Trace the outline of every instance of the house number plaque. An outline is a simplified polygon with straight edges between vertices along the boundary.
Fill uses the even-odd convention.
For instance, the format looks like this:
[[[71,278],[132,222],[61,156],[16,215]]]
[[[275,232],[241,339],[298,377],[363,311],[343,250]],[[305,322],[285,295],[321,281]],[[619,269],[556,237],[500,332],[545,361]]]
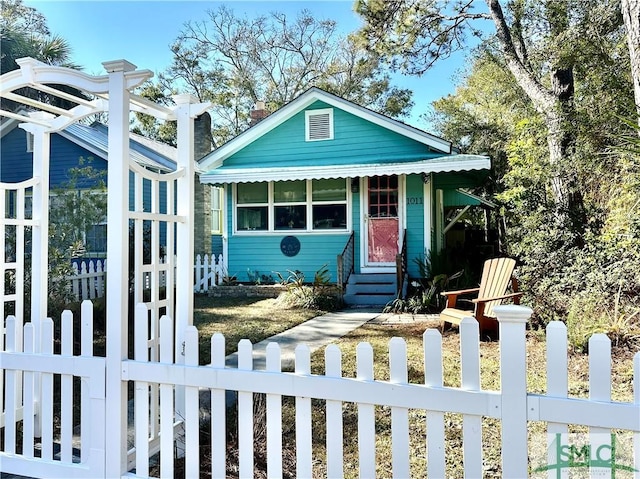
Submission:
[[[290,257],[296,256],[300,250],[300,242],[296,237],[292,236],[286,236],[281,240],[280,247],[281,250],[284,255]]]

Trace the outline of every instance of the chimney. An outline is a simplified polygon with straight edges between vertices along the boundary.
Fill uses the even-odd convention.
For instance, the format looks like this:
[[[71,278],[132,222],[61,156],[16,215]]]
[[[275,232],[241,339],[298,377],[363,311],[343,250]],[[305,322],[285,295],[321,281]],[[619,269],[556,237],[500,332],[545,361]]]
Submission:
[[[194,184],[194,248],[196,254],[211,254],[211,186],[201,184],[199,176],[197,172]],[[209,113],[205,112],[194,120],[194,157],[196,161],[200,160],[211,152],[213,144],[211,132],[211,118]]]
[[[211,119],[209,112],[205,112],[194,120],[194,156],[196,161],[201,159],[212,151]]]
[[[269,115],[269,113],[266,109],[264,101],[256,101],[255,109],[250,112],[250,126],[254,126]]]

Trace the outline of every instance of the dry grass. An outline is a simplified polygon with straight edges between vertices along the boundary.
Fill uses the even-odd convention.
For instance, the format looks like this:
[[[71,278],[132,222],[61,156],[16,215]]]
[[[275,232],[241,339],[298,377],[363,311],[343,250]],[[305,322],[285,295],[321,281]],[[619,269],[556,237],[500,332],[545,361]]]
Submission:
[[[409,383],[424,383],[422,337],[424,330],[437,325],[425,322],[399,325],[367,324],[338,342],[343,354],[343,377],[356,377],[356,347],[361,342],[370,342],[374,351],[374,378],[381,380],[389,380],[388,342],[393,337],[403,337],[407,343]],[[544,393],[546,389],[546,346],[543,334],[532,332],[527,336],[527,388],[530,393]],[[614,400],[631,402],[633,398],[632,383],[632,357],[634,352],[627,349],[614,349],[614,360],[612,364],[612,396]],[[448,477],[463,477],[462,464],[462,416],[455,414],[445,414],[446,456]],[[424,477],[426,468],[425,445],[425,410],[410,410],[410,451],[412,477]],[[483,418],[483,452],[485,477],[501,477],[500,422],[489,418]],[[392,477],[390,437],[391,416],[389,408],[376,407],[377,421],[376,455],[378,477]],[[481,362],[481,388],[489,390],[500,390],[499,342],[482,342],[480,346]],[[448,331],[443,337],[444,386],[460,387],[460,349],[459,336],[456,331]],[[588,356],[580,353],[569,354],[569,396],[588,398]],[[345,441],[345,477],[358,477],[357,441]],[[319,434],[314,434],[317,464],[317,477],[324,477],[325,438],[323,434],[324,426],[318,423]],[[357,437],[357,420],[356,409],[352,404],[344,407],[345,437]],[[312,371],[316,374],[324,374],[324,351],[317,351],[312,358]],[[531,422],[529,434],[544,432],[545,424]],[[323,405],[318,401],[316,415],[319,421],[323,420]]]
[[[202,295],[196,295],[194,301],[194,324],[199,331],[200,353],[199,364],[208,364],[210,360],[210,337],[216,333],[222,333],[226,340],[226,355],[236,352],[238,342],[242,339],[248,339],[254,344],[288,329],[322,313],[317,311],[297,308],[293,309],[284,309],[281,303],[274,299],[248,298],[215,298]]]
[[[196,322],[204,339],[216,330],[226,335],[228,351],[241,338],[249,337],[256,341],[303,321],[314,313],[282,311],[276,301],[257,301],[239,305],[223,304],[216,298],[209,307],[199,306]],[[407,343],[409,383],[424,383],[422,337],[424,330],[437,325],[426,322],[416,322],[407,324],[367,324],[338,341],[342,353],[343,377],[356,377],[356,347],[361,342],[371,343],[374,353],[374,378],[381,380],[388,380],[388,343],[392,337],[403,337]],[[546,389],[546,356],[544,335],[538,332],[528,332],[527,342],[528,392],[544,393]],[[412,477],[425,477],[427,464],[425,441],[427,430],[425,410],[411,410],[409,414],[411,471]],[[391,477],[391,408],[376,406],[376,453],[378,477]],[[462,464],[462,416],[457,414],[445,414],[446,453],[447,477],[463,477]],[[632,359],[634,351],[616,347],[612,367],[612,398],[618,401],[632,401]],[[347,478],[358,478],[357,423],[357,406],[346,403],[343,408],[344,436],[344,473]],[[485,478],[501,477],[500,423],[496,420],[483,418],[483,453]],[[313,400],[313,456],[314,477],[326,477],[326,429],[323,400]],[[285,476],[295,477],[295,411],[293,398],[283,398],[283,456]],[[460,345],[457,330],[446,332],[442,339],[445,386],[460,387]],[[499,342],[484,342],[480,344],[481,364],[481,385],[484,390],[500,390],[499,357]],[[569,395],[575,397],[588,397],[588,356],[577,352],[569,352]],[[264,416],[258,399],[256,407],[255,455],[256,477],[264,477],[266,435],[259,418]],[[235,477],[237,464],[236,437],[230,433],[228,449],[229,477]],[[324,349],[312,354],[312,373],[324,374]],[[530,435],[544,432],[546,426],[542,423],[530,423]],[[230,430],[233,431],[233,419],[229,419]]]

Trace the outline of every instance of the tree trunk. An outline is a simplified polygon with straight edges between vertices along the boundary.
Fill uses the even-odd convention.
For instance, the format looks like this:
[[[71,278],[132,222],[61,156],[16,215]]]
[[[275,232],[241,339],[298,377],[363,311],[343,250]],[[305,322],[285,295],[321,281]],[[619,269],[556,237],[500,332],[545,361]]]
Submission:
[[[505,20],[499,0],[486,0],[493,21],[496,27],[496,33],[509,69],[538,112],[544,117],[548,131],[547,135],[550,165],[553,170],[551,184],[558,216],[562,219],[570,219],[577,233],[583,228],[583,209],[582,198],[575,183],[576,178],[574,172],[561,168],[562,160],[571,155],[575,137],[572,124],[575,113],[573,100],[574,90],[573,66],[556,66],[551,73],[552,90],[550,91],[541,84],[526,66],[514,45],[510,30]]]
[[[632,79],[633,82],[635,102],[638,115],[638,123],[640,126],[640,3],[636,0],[622,0],[621,5],[622,12],[627,34],[627,40],[630,58]]]

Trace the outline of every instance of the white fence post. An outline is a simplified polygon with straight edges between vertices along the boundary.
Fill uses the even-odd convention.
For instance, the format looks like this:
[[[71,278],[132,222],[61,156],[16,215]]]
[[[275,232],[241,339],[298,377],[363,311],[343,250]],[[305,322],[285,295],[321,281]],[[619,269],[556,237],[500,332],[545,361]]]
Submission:
[[[226,391],[222,389],[211,389],[211,396],[211,471],[212,477],[224,477],[226,473]],[[211,368],[225,369],[225,337],[220,333],[215,333],[211,339]]]
[[[254,446],[254,418],[253,393],[249,391],[238,391],[238,405],[237,409],[238,419],[239,472],[239,477],[244,478],[253,477],[254,471],[253,444]],[[238,345],[238,369],[248,371],[253,370],[253,348],[251,342],[246,339],[242,339]]]
[[[428,433],[427,440],[427,456],[429,460],[427,464],[427,477],[445,477],[445,430],[444,413],[437,411],[427,411],[426,416],[426,420]],[[438,330],[434,329],[428,329],[423,334],[424,370],[425,386],[443,388],[443,382],[442,336]]]
[[[137,80],[144,81],[149,75],[142,71],[137,77],[130,74],[135,70],[135,65],[123,60],[102,63],[108,74],[109,112],[108,135],[108,179],[107,220],[108,227],[107,238],[107,252],[111,274],[107,279],[107,288],[109,296],[109,304],[106,310],[106,321],[108,325],[107,342],[107,382],[106,386],[107,400],[110,410],[110,419],[106,425],[106,455],[109,459],[106,465],[106,475],[110,477],[119,477],[127,471],[127,385],[121,379],[121,363],[128,357],[128,266],[129,252],[128,248],[129,228],[128,222],[129,214],[128,200],[129,184],[129,130],[130,98],[129,89],[134,87]],[[128,73],[132,79],[127,78]]]
[[[410,477],[409,454],[409,417],[407,408],[392,407],[391,411],[392,417],[392,471],[394,477]],[[390,340],[389,347],[389,358],[390,382],[397,384],[408,384],[407,358],[407,346],[405,340],[399,337],[395,337]]]
[[[331,439],[335,437],[343,437],[343,423],[342,402],[327,400],[326,405],[326,425],[327,473],[327,477],[331,479],[336,479],[344,477],[343,456],[343,442]],[[325,374],[329,377],[333,377],[338,378],[342,376],[342,370],[341,351],[337,345],[331,344],[325,350]]]
[[[185,387],[185,415],[184,419],[185,429],[185,442],[186,465],[185,478],[198,478],[200,475],[200,462],[199,421],[200,417],[199,396],[199,387]],[[188,326],[185,332],[185,366],[198,366],[199,357],[198,342],[198,332],[196,326]]]
[[[277,394],[266,394],[266,409],[267,473],[268,477],[282,477],[283,472],[282,463],[282,396]],[[281,353],[280,346],[274,342],[270,342],[266,348],[266,370],[270,372],[277,373],[281,373]]]
[[[531,309],[525,306],[503,305],[494,308],[499,322],[500,348],[500,369],[502,404],[502,477],[528,477],[528,452],[526,366],[526,335],[525,326],[532,313]]]
[[[366,478],[375,477],[375,473],[376,469],[375,464],[376,460],[375,447],[375,407],[373,403],[366,404],[358,403],[358,450],[360,473],[360,477]],[[368,343],[361,343],[356,347],[357,369],[357,379],[364,381],[373,381],[374,377],[373,370],[373,347]]]
[[[463,390],[480,391],[480,375],[479,324],[472,316],[462,319],[460,326],[461,385]],[[482,416],[464,414],[463,419],[463,456],[465,477],[482,477]]]
[[[606,334],[594,334],[589,340],[589,399],[595,401],[609,402],[611,399],[611,342]],[[611,429],[596,427],[589,427],[589,442],[592,450],[599,450],[601,446],[607,446],[611,444]]]
[[[136,410],[134,417],[135,423],[135,439],[136,455],[135,460],[136,474],[143,478],[149,476],[149,460],[150,419],[148,414],[141,412],[147,410],[157,412],[157,407],[150,408],[150,398],[149,383],[145,381],[136,381],[134,402]],[[147,338],[149,337],[148,311],[146,305],[140,303],[135,306],[135,312],[134,357],[136,361],[145,362],[149,362],[149,347]],[[154,424],[157,418],[151,418],[151,423]]]
[[[566,398],[568,394],[568,363],[567,352],[568,348],[567,337],[567,329],[565,324],[559,321],[553,321],[548,324],[546,329],[547,387],[547,394],[556,397]],[[557,448],[552,446],[559,436],[568,432],[568,428],[567,424],[549,422],[547,428],[547,464],[558,464]],[[569,477],[569,471],[565,469],[560,471],[560,478],[565,479]],[[551,479],[557,477],[557,471],[548,470],[548,478]]]
[[[296,471],[299,477],[312,477],[312,418],[311,399],[308,397],[296,397]],[[305,344],[297,346],[295,350],[295,374],[300,375],[311,375],[310,348]]]

